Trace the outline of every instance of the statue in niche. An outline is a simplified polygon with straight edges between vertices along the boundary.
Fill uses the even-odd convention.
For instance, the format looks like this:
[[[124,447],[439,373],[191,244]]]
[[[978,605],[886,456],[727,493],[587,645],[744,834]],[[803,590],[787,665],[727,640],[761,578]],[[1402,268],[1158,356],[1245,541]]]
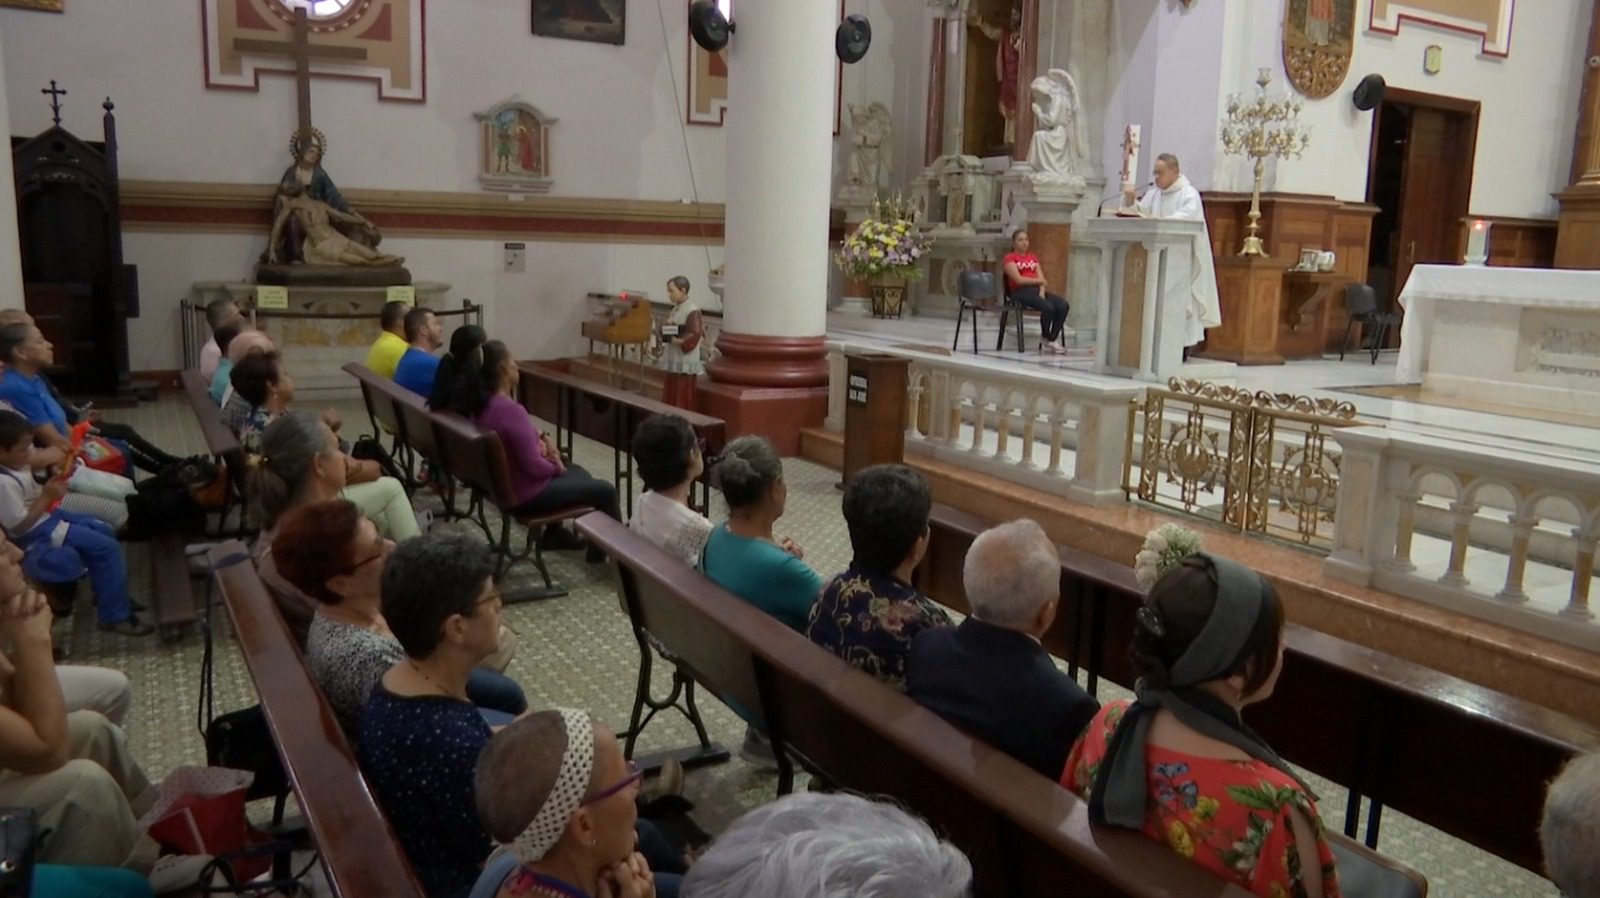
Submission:
[[[295,135],[289,143],[294,162],[283,174],[275,200],[273,218],[275,223],[281,218],[285,187],[297,185],[309,199],[325,204],[343,216],[336,229],[347,238],[369,249],[375,249],[382,239],[380,230],[363,216],[353,210],[339,192],[332,179],[321,166],[326,150],[326,140],[322,132],[314,128]],[[269,247],[267,257],[283,264],[306,261],[303,251],[305,235],[290,226],[282,237],[281,245],[276,239]]]
[[[1047,75],[1036,77],[1031,85],[1035,126],[1027,161],[1033,169],[1031,180],[1037,186],[1081,188],[1085,183],[1082,165],[1085,155],[1086,141],[1077,88],[1074,80],[1066,70],[1050,69]]]
[[[269,241],[269,264],[283,264],[286,260],[279,255],[280,240],[293,222],[303,236],[300,248],[303,262],[308,265],[374,267],[398,267],[405,261],[402,257],[382,253],[349,237],[336,227],[359,228],[366,220],[355,213],[341,211],[327,202],[313,198],[308,190],[297,182],[290,182],[280,187],[275,205],[277,209]]]
[[[882,102],[875,101],[868,105],[849,104],[852,128],[852,150],[847,169],[847,182],[849,186],[860,189],[863,193],[875,193],[889,178],[893,126],[890,112]]]
[[[1021,6],[1013,2],[1006,27],[998,27],[985,21],[976,8],[969,9],[968,18],[986,37],[996,43],[995,75],[998,86],[998,106],[1004,122],[1004,142],[1012,146],[1015,141],[1015,125],[1019,95],[1019,80],[1021,53],[1023,46]]]

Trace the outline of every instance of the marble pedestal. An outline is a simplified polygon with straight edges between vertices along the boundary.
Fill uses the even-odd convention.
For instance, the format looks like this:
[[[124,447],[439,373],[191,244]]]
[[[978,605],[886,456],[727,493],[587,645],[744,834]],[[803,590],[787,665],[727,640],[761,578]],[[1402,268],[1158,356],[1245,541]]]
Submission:
[[[388,296],[386,287],[290,287],[288,304],[290,313],[357,316],[352,318],[324,319],[260,316],[255,325],[272,337],[294,379],[298,399],[350,398],[360,394],[356,384],[341,368],[346,362],[364,362],[368,349],[379,333],[378,315]],[[198,282],[191,286],[191,299],[201,307],[218,298],[232,298],[247,315],[253,315],[256,284],[248,282]],[[418,304],[438,310],[444,309],[450,284],[424,281],[414,284]]]

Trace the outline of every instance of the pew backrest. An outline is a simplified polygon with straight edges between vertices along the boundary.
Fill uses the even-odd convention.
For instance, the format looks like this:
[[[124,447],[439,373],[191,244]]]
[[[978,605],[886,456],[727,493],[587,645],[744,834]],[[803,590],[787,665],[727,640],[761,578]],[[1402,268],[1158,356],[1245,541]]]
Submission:
[[[423,898],[424,893],[385,816],[365,783],[349,744],[327,700],[317,686],[300,651],[241,543],[231,542],[211,550],[210,557],[247,668],[255,685],[266,721],[334,895],[344,898]]]
[[[1090,829],[1086,805],[1073,794],[997,750],[962,733],[932,713],[841,661],[600,513],[579,519],[579,530],[616,561],[624,596],[636,623],[656,636],[703,686],[764,720],[776,744],[792,746],[842,786],[893,797],[927,820],[972,859],[979,898],[1069,893],[1084,896],[1245,896],[1245,892],[1183,860],[1163,845],[1130,831]]]
[[[342,370],[356,378],[360,387],[364,403],[370,418],[376,427],[389,432],[402,442],[408,442],[408,436],[399,409],[402,393],[416,396],[411,391],[394,383],[391,379],[383,378],[362,364],[353,362],[342,365]],[[374,437],[378,436],[382,431],[375,430]]]

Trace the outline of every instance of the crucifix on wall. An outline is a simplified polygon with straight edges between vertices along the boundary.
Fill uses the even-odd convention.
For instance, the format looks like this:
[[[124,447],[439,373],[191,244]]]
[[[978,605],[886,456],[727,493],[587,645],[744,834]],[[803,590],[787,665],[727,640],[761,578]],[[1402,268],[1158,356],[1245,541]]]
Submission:
[[[297,102],[297,138],[310,133],[313,126],[310,97],[311,63],[313,58],[347,61],[359,61],[365,59],[366,53],[359,48],[334,46],[312,46],[309,39],[310,27],[307,9],[298,6],[294,11],[292,40],[241,38],[234,42],[239,49],[261,55],[290,57],[294,61]]]
[[[424,32],[424,0],[200,0],[206,86],[210,89],[259,91],[263,74],[290,74],[297,78],[305,123],[306,78],[328,76],[377,82],[379,100],[414,102],[425,101]]]

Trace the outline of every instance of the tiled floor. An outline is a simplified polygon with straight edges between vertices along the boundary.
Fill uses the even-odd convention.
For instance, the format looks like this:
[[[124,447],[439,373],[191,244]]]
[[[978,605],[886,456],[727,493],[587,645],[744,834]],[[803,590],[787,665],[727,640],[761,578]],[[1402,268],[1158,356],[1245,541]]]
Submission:
[[[536,706],[565,705],[588,708],[617,727],[625,726],[637,661],[636,649],[605,568],[589,566],[576,553],[551,553],[552,574],[572,591],[563,599],[511,607],[506,617],[521,635],[521,647],[508,672],[522,682]],[[197,633],[169,646],[153,638],[134,640],[101,633],[92,626],[92,616],[86,607],[59,628],[72,634],[73,661],[104,664],[126,670],[136,686],[137,700],[128,725],[133,749],[157,778],[177,765],[204,763],[203,748],[195,718],[201,646]],[[1382,849],[1427,874],[1435,897],[1555,896],[1550,883],[1390,811],[1384,814]],[[778,529],[805,545],[808,561],[825,574],[846,565],[849,551],[839,511],[836,471],[792,458],[785,463],[790,506]],[[722,765],[690,772],[686,792],[699,805],[695,816],[707,830],[718,831],[741,812],[772,797],[775,777],[736,759]],[[186,403],[171,397],[132,410],[108,412],[107,417],[132,422],[146,435],[175,452],[198,452],[203,448]],[[232,645],[224,640],[217,646],[215,679],[219,711],[253,704],[254,689]],[[736,749],[744,728],[740,720],[713,698],[701,702],[713,737]],[[693,732],[681,719],[666,716],[646,730],[640,744],[644,750],[687,744]],[[1345,799],[1341,788],[1319,782],[1323,811],[1331,827],[1341,826]],[[609,469],[610,449],[579,440],[578,461],[596,472]],[[142,591],[148,582],[142,547],[129,552],[133,583]],[[356,403],[340,403],[349,432],[365,431],[366,418]],[[1473,788],[1492,789],[1492,771],[1487,771]],[[514,576],[530,576],[530,569],[519,569]]]

